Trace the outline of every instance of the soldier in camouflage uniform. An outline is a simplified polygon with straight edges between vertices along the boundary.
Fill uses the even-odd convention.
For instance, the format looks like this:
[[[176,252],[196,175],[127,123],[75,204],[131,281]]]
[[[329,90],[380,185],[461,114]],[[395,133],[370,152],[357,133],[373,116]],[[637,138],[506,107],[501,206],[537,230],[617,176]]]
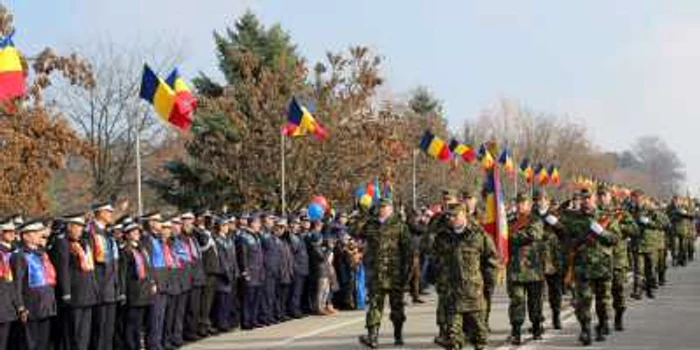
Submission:
[[[688,239],[694,236],[695,227],[693,222],[694,216],[694,212],[690,210],[688,206],[683,203],[680,197],[674,196],[671,203],[668,207],[667,213],[672,225],[670,232],[670,246],[672,253],[674,265],[685,266],[688,260]]]
[[[429,234],[434,234],[434,240],[430,252],[433,269],[432,273],[435,279],[435,287],[437,294],[436,322],[439,330],[439,334],[434,340],[435,343],[442,346],[447,346],[449,339],[449,324],[447,306],[448,293],[450,292],[449,281],[442,272],[446,267],[445,259],[446,255],[451,249],[449,236],[445,235],[446,231],[443,228],[449,225],[449,216],[447,211],[447,207],[457,203],[456,197],[453,191],[446,190],[442,192],[443,198],[443,212],[439,213],[432,218],[429,224]]]
[[[366,242],[364,258],[364,262],[366,269],[366,286],[368,294],[368,310],[366,316],[366,326],[368,334],[359,338],[360,343],[371,348],[376,348],[378,344],[378,333],[385,300],[388,294],[391,309],[390,318],[393,324],[395,345],[403,345],[403,338],[402,329],[406,318],[404,310],[404,294],[407,284],[411,258],[411,238],[407,226],[393,212],[393,206],[391,200],[385,198],[380,201],[377,214],[368,220],[363,229],[363,235]]]
[[[441,260],[442,267],[438,273],[438,279],[449,288],[449,293],[443,294],[444,302],[449,322],[449,341],[443,345],[446,349],[461,349],[465,343],[465,334],[469,334],[472,343],[476,349],[484,349],[488,342],[488,331],[483,313],[485,309],[484,285],[493,281],[498,262],[494,245],[479,223],[467,215],[466,208],[463,204],[452,204],[446,214],[447,220],[440,223],[437,228],[438,234],[445,243]]]
[[[653,201],[652,207],[655,213],[661,228],[660,232],[661,236],[657,242],[657,256],[658,274],[657,278],[659,286],[664,286],[666,283],[667,259],[668,251],[668,245],[667,243],[669,238],[671,227],[671,222],[664,209],[659,203]]]
[[[509,224],[509,247],[510,257],[507,270],[507,290],[510,301],[509,310],[509,317],[511,325],[511,344],[516,345],[521,345],[521,327],[525,320],[526,309],[533,327],[533,338],[537,340],[542,338],[543,331],[542,322],[542,294],[544,275],[543,249],[544,245],[544,229],[542,220],[531,211],[531,201],[523,194],[518,194],[516,199],[517,205],[517,215]]]
[[[550,209],[549,199],[546,193],[542,189],[535,192],[533,199],[535,202],[534,212],[542,220],[544,228],[543,245],[543,255],[545,278],[547,289],[548,299],[552,313],[552,323],[554,329],[561,329],[560,314],[562,301],[563,287],[562,275],[563,271],[563,251],[561,242],[559,237],[562,233],[563,229],[559,221],[557,213]]]
[[[603,186],[598,188],[598,194],[600,201],[599,208],[600,214],[613,219],[608,226],[608,231],[617,236],[617,242],[613,248],[613,274],[611,291],[615,313],[615,318],[614,322],[616,331],[623,331],[623,316],[626,309],[626,304],[625,287],[629,265],[627,243],[629,239],[635,239],[638,235],[638,229],[633,217],[625,210],[615,205],[611,193],[606,187]]]
[[[590,328],[592,319],[590,311],[593,299],[595,295],[595,306],[598,322],[596,329],[596,341],[605,341],[605,332],[609,329],[608,322],[608,311],[610,307],[612,271],[612,250],[617,241],[617,237],[607,230],[612,218],[598,213],[596,203],[596,196],[584,189],[581,193],[582,206],[580,211],[573,211],[562,217],[562,222],[571,238],[571,245],[569,254],[573,256],[573,264],[568,267],[573,269],[575,284],[574,294],[576,315],[581,327],[580,341],[585,345],[591,345],[591,333]]]
[[[648,201],[643,198],[643,192],[635,190],[632,194],[632,205],[630,211],[636,222],[640,231],[637,248],[636,261],[634,290],[632,297],[636,299],[641,299],[640,289],[642,281],[648,298],[654,298],[654,291],[658,286],[657,282],[658,272],[658,257],[659,247],[663,238],[663,222],[658,215],[658,211],[652,210]]]

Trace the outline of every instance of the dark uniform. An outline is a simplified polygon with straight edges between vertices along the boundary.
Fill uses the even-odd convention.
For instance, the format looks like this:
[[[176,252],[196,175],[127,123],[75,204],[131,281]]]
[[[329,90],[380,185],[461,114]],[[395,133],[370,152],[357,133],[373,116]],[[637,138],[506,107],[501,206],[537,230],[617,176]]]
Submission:
[[[264,254],[264,268],[266,272],[265,279],[265,294],[262,304],[262,312],[259,316],[259,321],[264,325],[274,324],[279,323],[277,306],[278,307],[279,282],[280,274],[282,241],[271,232],[264,231],[262,235],[262,246]]]
[[[179,238],[171,236],[163,246],[171,257],[171,262],[168,271],[168,287],[167,296],[168,300],[166,305],[163,342],[166,349],[178,348],[183,344],[182,333],[182,326],[184,314],[186,293],[189,288],[189,283],[186,272],[186,263],[177,252]]]
[[[124,344],[126,350],[141,350],[141,330],[146,318],[148,309],[152,306],[156,292],[156,284],[151,267],[148,251],[138,242],[132,242],[127,243],[124,247],[123,252],[123,256],[120,262],[120,276],[125,287],[126,303],[124,330]]]
[[[294,233],[287,233],[286,238],[293,257],[294,266],[293,281],[290,292],[289,302],[287,308],[289,315],[294,318],[299,318],[303,316],[302,307],[302,297],[309,273],[309,263],[308,252],[304,240],[298,235]]]
[[[183,345],[184,341],[184,325],[187,306],[188,298],[193,287],[193,263],[194,255],[193,250],[189,243],[189,239],[181,235],[172,237],[172,250],[176,256],[177,272],[176,279],[180,287],[180,292],[172,302],[176,305],[171,332],[172,336],[172,345],[179,347]]]
[[[90,342],[90,332],[92,324],[92,308],[98,303],[98,286],[95,277],[95,266],[92,254],[92,247],[87,239],[80,239],[74,242],[65,236],[57,239],[54,245],[55,255],[54,261],[57,271],[57,292],[61,304],[63,333],[61,342],[65,349],[87,350]]]
[[[216,245],[218,260],[218,266],[217,281],[214,304],[212,311],[212,316],[214,327],[223,332],[231,329],[235,324],[233,317],[237,318],[234,307],[234,300],[237,294],[236,283],[239,275],[239,271],[237,262],[235,245],[231,237],[217,234],[214,238]]]
[[[543,249],[544,258],[545,278],[547,289],[548,300],[552,314],[552,323],[554,329],[561,329],[561,323],[560,318],[563,290],[563,274],[564,258],[563,247],[560,238],[562,234],[562,227],[556,214],[548,210],[536,210],[542,221],[544,226]]]
[[[199,330],[200,328],[200,317],[202,305],[201,299],[202,291],[206,283],[206,276],[204,270],[203,262],[198,241],[195,237],[193,227],[185,227],[183,233],[182,240],[184,247],[192,258],[188,264],[191,272],[191,288],[188,294],[183,333],[184,340],[189,341],[194,341],[200,338]]]
[[[24,246],[11,256],[13,271],[16,282],[19,309],[26,308],[28,312],[28,322],[21,327],[22,338],[19,345],[19,349],[34,350],[41,350],[50,349],[50,336],[51,318],[56,315],[57,307],[55,298],[56,272],[54,267],[49,258],[48,254],[41,249],[34,249]],[[24,225],[31,225],[31,222]]]
[[[168,296],[171,289],[169,276],[171,268],[174,262],[167,245],[161,238],[155,236],[153,231],[142,237],[142,241],[148,252],[152,269],[152,273],[157,287],[157,291],[148,312],[146,347],[149,350],[160,350],[164,348],[164,339],[165,313],[167,308]]]
[[[263,285],[265,281],[263,262],[264,258],[261,241],[259,235],[249,230],[245,230],[239,237],[240,241],[238,258],[241,274],[243,281],[242,325],[243,329],[248,330],[261,325],[258,321],[260,305],[263,295]]]
[[[97,350],[111,350],[113,346],[115,326],[116,322],[116,313],[117,303],[120,297],[118,269],[118,261],[119,257],[118,246],[114,238],[110,235],[105,227],[101,227],[95,220],[87,226],[87,236],[93,249],[93,257],[95,264],[95,269],[96,279],[98,286],[98,304],[93,308],[92,317],[92,328],[90,349]]]
[[[202,289],[200,315],[199,318],[200,325],[199,336],[205,336],[216,333],[215,329],[212,326],[210,317],[216,289],[218,268],[218,258],[214,239],[211,232],[205,227],[199,227],[196,232],[202,255],[202,260],[205,277],[205,284]]]
[[[294,274],[295,266],[294,256],[292,252],[292,248],[288,241],[279,236],[275,238],[280,242],[280,269],[279,288],[276,309],[276,318],[283,322],[289,320],[291,315],[288,311],[288,303],[294,279]]]
[[[13,252],[12,246],[3,241],[0,245],[0,350],[6,350],[10,333],[12,322],[16,321],[21,305],[18,297],[14,274],[12,270],[11,259]]]

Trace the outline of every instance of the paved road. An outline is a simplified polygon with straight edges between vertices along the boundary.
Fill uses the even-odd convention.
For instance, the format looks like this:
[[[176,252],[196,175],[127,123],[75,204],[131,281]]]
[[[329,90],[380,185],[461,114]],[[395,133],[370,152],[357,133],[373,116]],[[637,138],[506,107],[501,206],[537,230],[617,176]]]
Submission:
[[[687,268],[670,270],[669,285],[660,291],[656,300],[643,300],[632,305],[628,313],[627,331],[613,334],[606,343],[595,343],[588,349],[700,349],[700,263],[696,262]],[[246,332],[237,331],[208,339],[188,346],[186,350],[245,349],[336,349],[340,350],[363,349],[357,343],[357,336],[364,333],[364,312],[344,312],[336,316],[324,317],[312,317],[262,329]],[[407,307],[408,321],[405,327],[406,349],[439,349],[431,342],[436,333],[433,297],[428,304]],[[564,313],[564,329],[560,331],[547,330],[543,341],[525,343],[520,349],[564,349],[581,348],[577,342],[578,326],[571,312],[568,308]],[[491,323],[492,332],[490,343],[492,349],[516,349],[505,344],[509,331],[507,316],[507,297],[499,290],[494,301],[494,307]],[[381,330],[380,349],[393,349],[391,325],[386,316]]]

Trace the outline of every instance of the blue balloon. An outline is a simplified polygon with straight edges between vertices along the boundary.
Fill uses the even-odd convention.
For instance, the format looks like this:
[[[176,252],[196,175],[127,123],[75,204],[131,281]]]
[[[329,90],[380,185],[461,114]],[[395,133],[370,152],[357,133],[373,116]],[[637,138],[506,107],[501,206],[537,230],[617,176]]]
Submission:
[[[317,221],[321,220],[324,216],[324,209],[322,205],[318,203],[314,202],[313,202],[308,205],[308,213],[309,219],[313,221]]]
[[[358,198],[362,197],[366,192],[366,191],[365,187],[361,186],[357,188],[356,187],[355,193],[355,197]]]

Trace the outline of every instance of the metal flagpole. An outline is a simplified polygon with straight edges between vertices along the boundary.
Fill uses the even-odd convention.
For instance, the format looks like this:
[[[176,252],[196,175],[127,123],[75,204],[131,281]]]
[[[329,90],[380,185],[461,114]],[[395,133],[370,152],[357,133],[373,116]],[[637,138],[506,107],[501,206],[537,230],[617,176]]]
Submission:
[[[418,208],[417,207],[417,183],[416,174],[417,160],[418,150],[414,149],[413,151],[412,166],[412,204],[414,209]]]
[[[281,200],[282,214],[284,215],[286,212],[286,196],[285,173],[285,137],[284,133],[281,133]]]
[[[139,217],[143,215],[142,188],[141,177],[141,164],[140,141],[140,128],[137,121],[136,125],[134,125],[135,129],[136,138],[135,143],[136,161],[137,183],[137,199],[138,213]],[[146,116],[149,117],[149,115]]]

